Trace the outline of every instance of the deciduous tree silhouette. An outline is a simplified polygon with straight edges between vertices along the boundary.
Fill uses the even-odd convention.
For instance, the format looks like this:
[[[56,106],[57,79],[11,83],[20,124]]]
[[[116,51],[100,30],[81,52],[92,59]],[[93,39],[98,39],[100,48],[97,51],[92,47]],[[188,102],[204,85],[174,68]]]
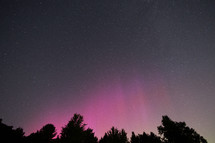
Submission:
[[[48,124],[43,127],[42,128],[40,131],[40,133],[44,141],[44,142],[48,143],[52,141],[51,140],[55,137],[57,133],[56,134],[56,129],[54,125],[50,124]]]
[[[188,127],[187,127],[185,122],[177,122],[173,121],[167,116],[163,116],[162,119],[162,125],[158,127],[159,134],[163,136],[164,141],[168,142],[169,143],[206,143],[208,142],[193,129]]]
[[[64,143],[97,143],[98,141],[97,137],[94,136],[93,130],[89,128],[87,129],[85,129],[86,124],[83,123],[83,116],[82,116],[79,114],[74,114],[73,118],[71,119],[67,125],[63,128],[62,127],[61,138],[61,142]]]
[[[131,143],[162,143],[161,139],[159,139],[161,138],[155,135],[155,134],[151,132],[150,135],[145,133],[144,131],[143,134],[135,135],[133,131],[132,133],[131,139]]]
[[[2,124],[2,119],[0,119],[0,142],[3,143],[8,143],[17,142],[22,143],[24,140],[24,133],[22,128],[13,129],[13,126],[9,126],[3,123]]]
[[[127,133],[126,133],[124,129],[123,128],[120,132],[117,128],[112,127],[111,130],[106,133],[105,133],[104,137],[101,138],[99,142],[100,143],[128,143]]]
[[[52,140],[56,135],[56,131],[55,126],[51,124],[48,124],[44,126],[39,130],[41,131],[38,131],[35,133],[30,134],[27,138],[27,142],[30,143],[48,143],[52,142]]]

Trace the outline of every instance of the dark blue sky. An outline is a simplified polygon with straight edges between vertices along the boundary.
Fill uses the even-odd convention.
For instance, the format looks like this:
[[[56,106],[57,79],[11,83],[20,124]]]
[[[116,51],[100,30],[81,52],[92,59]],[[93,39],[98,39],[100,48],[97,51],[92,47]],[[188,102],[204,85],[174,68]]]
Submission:
[[[178,121],[184,121],[211,142],[215,139],[213,135],[214,131],[215,112],[214,108],[215,98],[215,0],[182,0],[178,1],[170,0],[63,0],[0,0],[0,98],[0,117],[7,123],[16,127],[21,126],[27,134],[36,131],[48,122],[52,122],[59,130],[76,111],[83,114],[87,122],[94,130],[99,137],[113,125],[126,130],[130,134],[132,130],[141,134],[143,130],[157,133],[156,128],[160,124],[161,116],[166,114]],[[129,123],[132,119],[134,124]]]

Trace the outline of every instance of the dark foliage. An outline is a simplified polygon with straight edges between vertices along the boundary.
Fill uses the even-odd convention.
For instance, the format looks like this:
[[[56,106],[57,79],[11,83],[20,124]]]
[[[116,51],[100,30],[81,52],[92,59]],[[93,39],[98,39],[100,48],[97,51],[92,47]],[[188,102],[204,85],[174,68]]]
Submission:
[[[136,133],[132,132],[131,141],[131,143],[162,143],[161,139],[159,139],[161,138],[155,135],[155,134],[151,132],[150,135],[145,133],[144,131],[143,134],[136,135],[134,134]]]
[[[51,143],[53,138],[56,136],[56,131],[55,126],[51,124],[47,124],[38,131],[35,133],[30,134],[26,139],[26,142],[29,143]]]
[[[3,143],[10,143],[17,142],[22,143],[24,140],[24,133],[22,128],[13,129],[13,126],[9,126],[3,123],[2,124],[2,119],[0,119],[0,142]]]
[[[22,128],[13,129],[13,127],[2,123],[2,119],[0,119],[0,143],[129,143],[128,138],[127,139],[127,134],[124,129],[120,130],[116,128],[112,127],[99,141],[95,136],[92,129],[88,128],[86,130],[86,124],[83,123],[83,117],[79,114],[74,114],[74,115],[65,127],[62,128],[61,136],[57,136],[57,138],[53,138],[56,136],[56,130],[54,125],[50,124],[45,125],[38,131],[29,135],[25,138],[24,133]],[[133,131],[130,141],[130,143],[206,143],[208,142],[193,129],[188,127],[185,122],[177,122],[173,121],[167,116],[162,116],[162,125],[158,127],[158,131],[160,135],[159,137],[153,133],[147,134],[145,133],[136,135]]]
[[[117,129],[113,127],[112,126],[111,130],[106,133],[105,133],[104,137],[101,138],[99,142],[100,143],[128,143],[127,133],[123,130],[125,129],[123,129],[120,131]]]
[[[162,119],[162,125],[158,127],[159,134],[163,136],[163,140],[169,143],[206,143],[208,142],[193,129],[188,127],[187,127],[185,122],[175,122],[171,120],[168,116],[163,116]]]
[[[61,137],[60,141],[63,143],[97,143],[98,141],[97,137],[95,137],[95,136],[92,129],[88,128],[89,129],[85,129],[86,124],[83,123],[83,116],[82,116],[78,114],[74,114],[73,118],[71,119],[67,125],[63,128],[61,133]]]

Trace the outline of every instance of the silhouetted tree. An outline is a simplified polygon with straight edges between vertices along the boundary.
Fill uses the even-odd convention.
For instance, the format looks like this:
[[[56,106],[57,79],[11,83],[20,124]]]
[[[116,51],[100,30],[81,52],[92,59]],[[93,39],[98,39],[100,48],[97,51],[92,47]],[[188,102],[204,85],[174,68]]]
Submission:
[[[85,138],[84,136],[85,139],[85,143],[98,143],[98,138],[96,137],[95,136],[92,129],[88,128],[84,133]]]
[[[79,114],[74,114],[73,118],[71,119],[67,125],[63,128],[62,129],[61,135],[61,139],[60,139],[62,143],[97,143],[98,141],[97,137],[95,137],[95,136],[92,129],[88,128],[86,131],[85,126],[87,125],[83,123],[83,116],[82,116]]]
[[[113,127],[112,126],[111,130],[106,133],[105,134],[100,140],[99,143],[128,143],[127,133],[126,133],[124,129],[123,129],[120,131],[117,129]]]
[[[26,138],[26,142],[29,143],[39,143],[41,141],[41,137],[39,131],[35,132],[37,133],[32,133],[28,136]]]
[[[98,140],[95,136],[92,129],[89,128],[85,129],[86,126],[83,122],[83,117],[79,114],[74,114],[74,115],[65,127],[62,128],[61,137],[58,136],[57,138],[53,139],[56,135],[56,129],[54,125],[50,124],[45,125],[38,131],[29,135],[25,138],[24,133],[22,128],[13,129],[13,127],[2,123],[2,119],[0,119],[0,143],[11,143],[15,142],[20,143],[98,143]],[[158,127],[158,131],[162,138],[158,136],[153,133],[147,134],[145,133],[136,135],[132,131],[131,143],[206,143],[208,142],[193,129],[188,127],[185,122],[177,122],[173,121],[167,116],[162,116],[162,125]],[[117,128],[112,127],[100,140],[99,143],[128,143],[127,134],[123,128],[120,132]]]
[[[42,128],[40,131],[40,133],[42,137],[45,142],[49,142],[55,137],[57,133],[56,134],[56,129],[54,125],[50,124],[48,124],[43,127]]]
[[[131,139],[131,143],[139,143],[139,137],[134,134],[136,133],[132,132]]]
[[[35,133],[30,134],[27,138],[27,142],[30,143],[48,143],[52,142],[52,140],[56,135],[56,131],[55,126],[51,124],[46,124],[48,125],[43,126],[40,130]]]
[[[208,142],[193,129],[188,127],[187,127],[185,122],[175,122],[171,120],[168,116],[163,116],[162,119],[162,125],[158,127],[159,134],[163,136],[163,140],[167,142],[168,143],[206,143]]]
[[[135,132],[132,132],[131,141],[131,143],[162,143],[161,139],[159,139],[161,138],[155,135],[155,134],[151,132],[150,135],[145,133],[144,131],[143,134],[140,134],[136,136],[134,133]]]
[[[3,143],[8,143],[17,142],[22,143],[24,140],[24,133],[22,128],[13,129],[13,126],[9,126],[3,123],[2,124],[2,119],[0,119],[0,142]]]

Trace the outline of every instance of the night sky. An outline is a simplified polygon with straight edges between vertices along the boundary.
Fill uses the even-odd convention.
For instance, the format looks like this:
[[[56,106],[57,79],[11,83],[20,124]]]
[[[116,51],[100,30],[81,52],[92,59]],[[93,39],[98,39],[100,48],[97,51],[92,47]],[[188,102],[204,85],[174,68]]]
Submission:
[[[130,137],[132,130],[136,133],[151,132],[157,133],[157,126],[161,125],[162,115],[167,115],[173,120],[186,122],[188,126],[193,128],[210,143],[214,142],[215,122],[215,0],[209,0],[79,0],[0,0],[0,116],[6,124],[16,127],[22,127],[27,135],[38,130],[47,123],[51,123],[55,125],[59,134],[64,125],[70,120],[74,113],[80,113],[90,128],[94,129],[96,136],[100,138],[108,130],[113,126],[124,129]]]

